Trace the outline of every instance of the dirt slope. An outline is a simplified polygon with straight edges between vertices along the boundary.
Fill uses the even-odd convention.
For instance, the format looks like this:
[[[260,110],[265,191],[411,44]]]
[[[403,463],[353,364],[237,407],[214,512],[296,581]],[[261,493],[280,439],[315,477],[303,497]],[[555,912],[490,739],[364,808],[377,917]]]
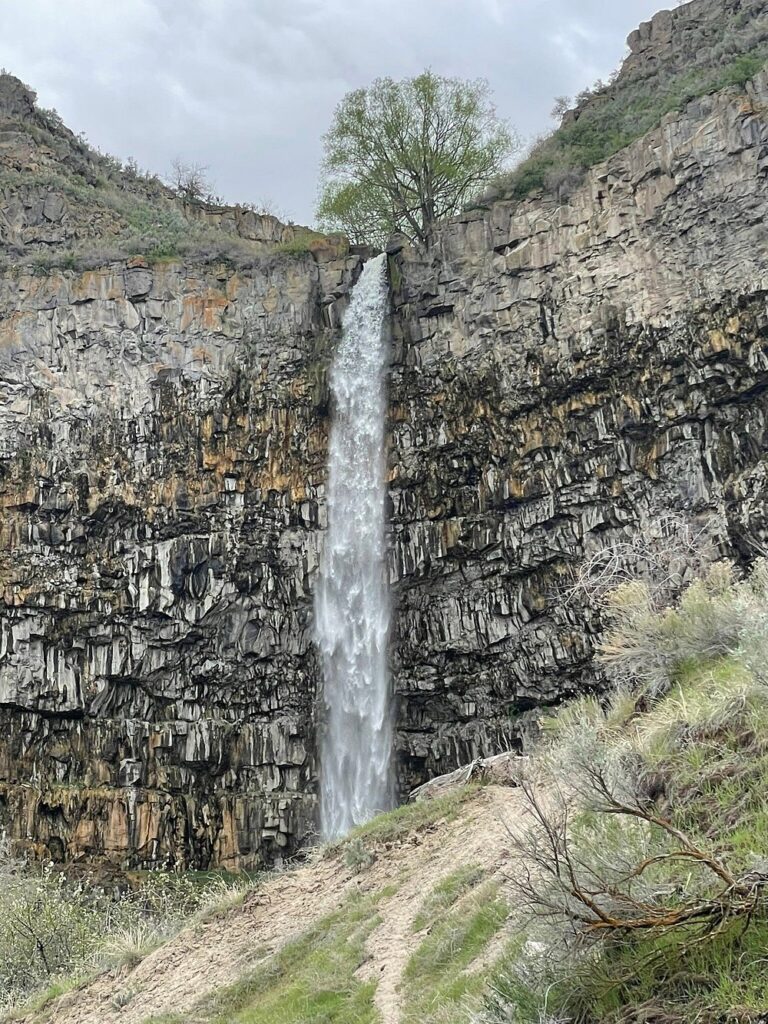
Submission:
[[[406,962],[421,938],[410,927],[426,896],[437,884],[463,866],[482,866],[486,878],[500,878],[507,857],[508,837],[504,823],[520,814],[519,792],[511,788],[492,785],[477,790],[461,807],[458,816],[451,821],[444,818],[399,838],[379,851],[374,863],[357,875],[346,866],[342,855],[329,857],[277,876],[248,897],[245,904],[209,921],[187,929],[133,967],[107,973],[89,985],[58,998],[36,1014],[23,1018],[26,1024],[49,1022],[57,1024],[140,1024],[152,1017],[189,1012],[201,998],[233,982],[319,919],[341,906],[353,890],[374,891],[397,884],[397,892],[379,905],[381,922],[369,936],[367,950],[369,957],[359,972],[361,977],[377,981],[376,1002],[383,1024],[399,1024],[401,1018],[398,988]]]

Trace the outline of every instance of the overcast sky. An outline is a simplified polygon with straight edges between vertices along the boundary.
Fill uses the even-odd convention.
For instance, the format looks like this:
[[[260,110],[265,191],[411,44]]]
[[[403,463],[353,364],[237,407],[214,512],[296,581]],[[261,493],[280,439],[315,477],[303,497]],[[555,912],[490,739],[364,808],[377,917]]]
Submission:
[[[94,145],[121,158],[134,157],[142,167],[166,175],[175,156],[206,165],[216,190],[230,202],[270,200],[282,213],[304,224],[312,221],[323,134],[342,95],[380,76],[405,77],[429,67],[442,75],[489,79],[499,112],[526,138],[549,129],[553,97],[572,94],[611,72],[624,56],[626,36],[637,24],[674,0],[651,0],[0,0],[0,64],[35,88],[42,106],[55,107],[74,131],[83,132]]]

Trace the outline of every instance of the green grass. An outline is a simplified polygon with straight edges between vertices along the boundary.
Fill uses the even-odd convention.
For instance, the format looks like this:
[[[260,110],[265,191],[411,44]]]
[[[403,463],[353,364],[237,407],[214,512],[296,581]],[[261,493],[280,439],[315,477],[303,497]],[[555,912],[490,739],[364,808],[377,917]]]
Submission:
[[[745,929],[743,923],[735,924],[696,946],[689,945],[690,935],[674,933],[635,940],[615,941],[608,944],[600,959],[558,984],[552,994],[554,1005],[566,1005],[575,1019],[596,1019],[607,1023],[627,1017],[627,1012],[652,1002],[669,1013],[684,1011],[688,1020],[722,1020],[737,1007],[745,1013],[763,1013],[768,1005],[768,972],[765,967],[768,950],[768,921],[756,921]]]
[[[84,973],[76,977],[57,979],[31,996],[21,1005],[0,1015],[0,1021],[18,1020],[22,1016],[27,1016],[37,1014],[46,1009],[53,1001],[93,979],[96,975]]]
[[[422,830],[438,822],[454,820],[465,803],[476,796],[479,786],[471,784],[454,789],[441,797],[404,804],[391,811],[379,815],[368,822],[355,828],[345,837],[328,848],[330,853],[342,852],[347,844],[359,840],[371,845],[380,846],[403,839],[414,832]]]
[[[568,972],[548,973],[547,962],[521,970],[519,965],[527,963],[519,942],[512,943],[491,977],[483,999],[488,1024],[540,1024],[545,1013],[580,1024],[599,1020],[601,1024],[617,1024],[647,1018],[641,1012],[653,1006],[657,1020],[711,1024],[754,1020],[768,1008],[768,972],[765,968],[768,951],[768,921],[761,920],[744,929],[742,924],[735,924],[697,946],[688,945],[689,936],[673,933],[605,942],[598,957],[586,955],[571,964]]]
[[[203,893],[219,882],[232,886],[238,885],[247,890],[260,884],[270,877],[270,872],[265,870],[237,871],[222,868],[206,870],[186,870],[181,877],[196,890]],[[128,878],[134,887],[139,887],[157,876],[157,872],[149,869],[133,869],[126,873]]]
[[[308,229],[299,229],[291,240],[281,243],[276,246],[276,251],[287,254],[300,255],[311,253],[311,247],[310,243],[325,238],[324,234]]]
[[[457,905],[434,919],[430,931],[408,961],[403,976],[402,991],[404,1008],[402,1024],[453,1024],[466,1020],[465,1002],[468,997],[478,995],[483,989],[491,970],[474,972],[468,969],[503,926],[509,912],[506,902],[499,897],[497,884],[487,884]]]
[[[717,88],[723,88],[727,86],[735,86],[742,87],[761,70],[767,59],[766,51],[762,49],[755,53],[742,55],[724,69],[717,84]]]
[[[438,883],[427,896],[424,901],[421,909],[412,922],[412,931],[418,932],[431,925],[437,917],[446,911],[464,895],[481,881],[484,875],[484,869],[478,866],[466,865],[449,875]]]
[[[189,1019],[208,1024],[376,1024],[378,1016],[373,1003],[376,982],[361,982],[354,975],[366,958],[365,941],[379,922],[376,912],[377,903],[395,893],[392,887],[372,894],[354,895],[336,912],[324,918],[299,938],[285,945],[277,954],[265,957],[255,971],[238,983],[215,994],[195,1007],[191,1017],[173,1016],[163,1019],[163,1024],[180,1024]]]

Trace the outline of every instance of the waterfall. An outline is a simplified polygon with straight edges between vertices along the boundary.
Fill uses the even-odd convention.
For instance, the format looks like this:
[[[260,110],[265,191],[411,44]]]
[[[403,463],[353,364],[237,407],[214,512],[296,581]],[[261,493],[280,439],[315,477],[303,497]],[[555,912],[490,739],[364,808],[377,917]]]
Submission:
[[[390,615],[385,573],[385,485],[384,432],[387,343],[384,327],[389,305],[385,254],[367,262],[354,288],[342,323],[342,337],[331,372],[331,387],[335,401],[335,416],[330,435],[327,498],[329,520],[315,601],[316,638],[322,658],[325,719],[321,743],[320,800],[322,836],[333,839],[392,804],[392,720],[387,658],[387,641]]]

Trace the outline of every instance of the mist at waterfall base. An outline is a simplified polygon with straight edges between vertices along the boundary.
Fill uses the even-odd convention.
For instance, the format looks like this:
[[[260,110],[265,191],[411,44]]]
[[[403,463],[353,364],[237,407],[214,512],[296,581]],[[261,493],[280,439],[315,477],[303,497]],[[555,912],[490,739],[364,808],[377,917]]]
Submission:
[[[393,732],[387,650],[390,610],[385,574],[385,437],[387,341],[384,328],[389,305],[385,254],[367,261],[351,295],[342,326],[342,336],[331,372],[331,388],[336,406],[330,437],[327,493],[328,527],[315,597],[315,632],[323,669],[324,724],[320,747],[320,813],[322,838],[331,840],[393,805],[392,761]]]

